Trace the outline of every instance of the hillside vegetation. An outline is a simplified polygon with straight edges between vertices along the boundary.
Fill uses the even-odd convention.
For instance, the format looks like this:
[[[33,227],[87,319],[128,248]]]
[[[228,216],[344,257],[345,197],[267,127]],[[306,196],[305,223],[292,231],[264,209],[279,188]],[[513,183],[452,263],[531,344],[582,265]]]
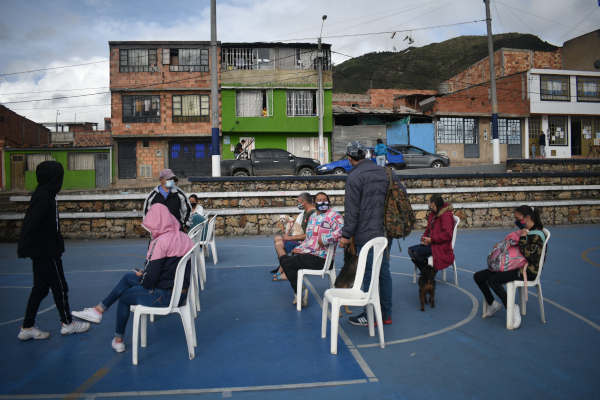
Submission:
[[[369,53],[346,61],[333,67],[333,92],[364,93],[370,88],[379,89],[437,89],[437,85],[474,64],[488,55],[487,36],[462,36],[439,43],[434,43],[420,48],[412,47],[396,52],[387,52]],[[524,49],[539,51],[553,51],[558,48],[531,34],[508,33],[493,36],[495,52],[501,48]]]

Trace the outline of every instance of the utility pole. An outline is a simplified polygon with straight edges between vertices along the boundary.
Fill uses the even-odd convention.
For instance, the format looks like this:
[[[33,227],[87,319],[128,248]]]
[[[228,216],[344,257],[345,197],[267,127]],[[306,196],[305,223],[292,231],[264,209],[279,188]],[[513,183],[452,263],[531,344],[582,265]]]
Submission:
[[[323,133],[324,104],[324,97],[322,77],[322,67],[324,58],[321,43],[322,30],[324,22],[327,18],[327,16],[323,15],[322,19],[322,23],[321,32],[318,41],[317,64],[318,62],[318,93],[317,97],[318,105],[317,110],[319,119],[318,132],[318,142],[319,162],[324,165],[324,150],[323,146],[324,142]]]
[[[498,129],[498,112],[496,88],[494,58],[493,41],[491,20],[490,5],[489,0],[484,0],[486,8],[486,17],[488,40],[488,45],[490,73],[490,91],[492,111],[492,118],[491,122],[492,134],[493,158],[493,164],[500,164],[500,155]]]
[[[220,158],[220,147],[219,124],[219,115],[218,94],[219,96],[218,75],[217,34],[216,7],[216,0],[211,0],[211,110],[212,132],[212,177],[221,177]]]

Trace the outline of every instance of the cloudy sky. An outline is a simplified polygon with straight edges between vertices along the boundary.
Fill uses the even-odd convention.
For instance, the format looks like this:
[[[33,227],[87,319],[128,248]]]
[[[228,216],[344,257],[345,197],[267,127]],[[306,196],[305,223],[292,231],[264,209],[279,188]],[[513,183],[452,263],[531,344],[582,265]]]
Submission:
[[[58,121],[85,121],[102,123],[103,117],[110,117],[108,86],[108,41],[137,40],[210,40],[210,1],[104,0],[0,0],[0,103],[37,122],[54,122],[59,110]],[[485,35],[487,30],[484,22],[471,22],[485,19],[485,7],[482,0],[367,0],[217,0],[218,38],[222,42],[291,41],[315,42],[320,32],[322,15],[328,16],[323,29],[323,42],[332,44],[332,50],[351,56],[358,56],[369,52],[401,50],[408,46],[404,38],[409,34],[417,47],[463,35]],[[597,0],[492,0],[493,33],[519,32],[535,34],[544,40],[559,46],[565,41],[600,28],[600,8]],[[342,63],[347,57],[334,54],[334,63]],[[376,34],[388,31],[399,31],[393,40],[390,33]]]

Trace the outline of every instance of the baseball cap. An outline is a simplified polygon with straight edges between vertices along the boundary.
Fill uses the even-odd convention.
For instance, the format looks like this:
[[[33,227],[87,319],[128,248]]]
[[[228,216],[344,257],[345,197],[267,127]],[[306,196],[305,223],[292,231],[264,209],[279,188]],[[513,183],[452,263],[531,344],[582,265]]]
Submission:
[[[167,179],[167,180],[177,176],[171,171],[173,170],[170,169],[165,169],[161,171],[159,175],[159,179],[162,178]]]
[[[354,140],[348,143],[346,153],[349,156],[361,156],[365,154],[365,150],[366,150],[365,146],[359,141]]]

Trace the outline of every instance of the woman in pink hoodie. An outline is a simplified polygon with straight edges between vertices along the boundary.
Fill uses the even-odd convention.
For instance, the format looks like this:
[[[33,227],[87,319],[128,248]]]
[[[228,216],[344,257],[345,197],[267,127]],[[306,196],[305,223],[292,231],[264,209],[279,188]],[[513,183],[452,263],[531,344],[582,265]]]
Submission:
[[[107,297],[99,304],[92,308],[87,308],[79,312],[72,312],[73,316],[91,322],[98,323],[102,321],[103,313],[118,299],[116,331],[112,344],[113,349],[120,353],[125,351],[123,339],[131,305],[140,305],[156,307],[166,307],[170,304],[176,269],[180,260],[193,246],[193,242],[185,233],[180,231],[180,224],[164,204],[153,204],[145,217],[142,226],[151,233],[152,237],[147,254],[144,270],[136,269],[127,273]],[[183,287],[186,294],[189,283],[191,265],[189,261],[186,267]]]

